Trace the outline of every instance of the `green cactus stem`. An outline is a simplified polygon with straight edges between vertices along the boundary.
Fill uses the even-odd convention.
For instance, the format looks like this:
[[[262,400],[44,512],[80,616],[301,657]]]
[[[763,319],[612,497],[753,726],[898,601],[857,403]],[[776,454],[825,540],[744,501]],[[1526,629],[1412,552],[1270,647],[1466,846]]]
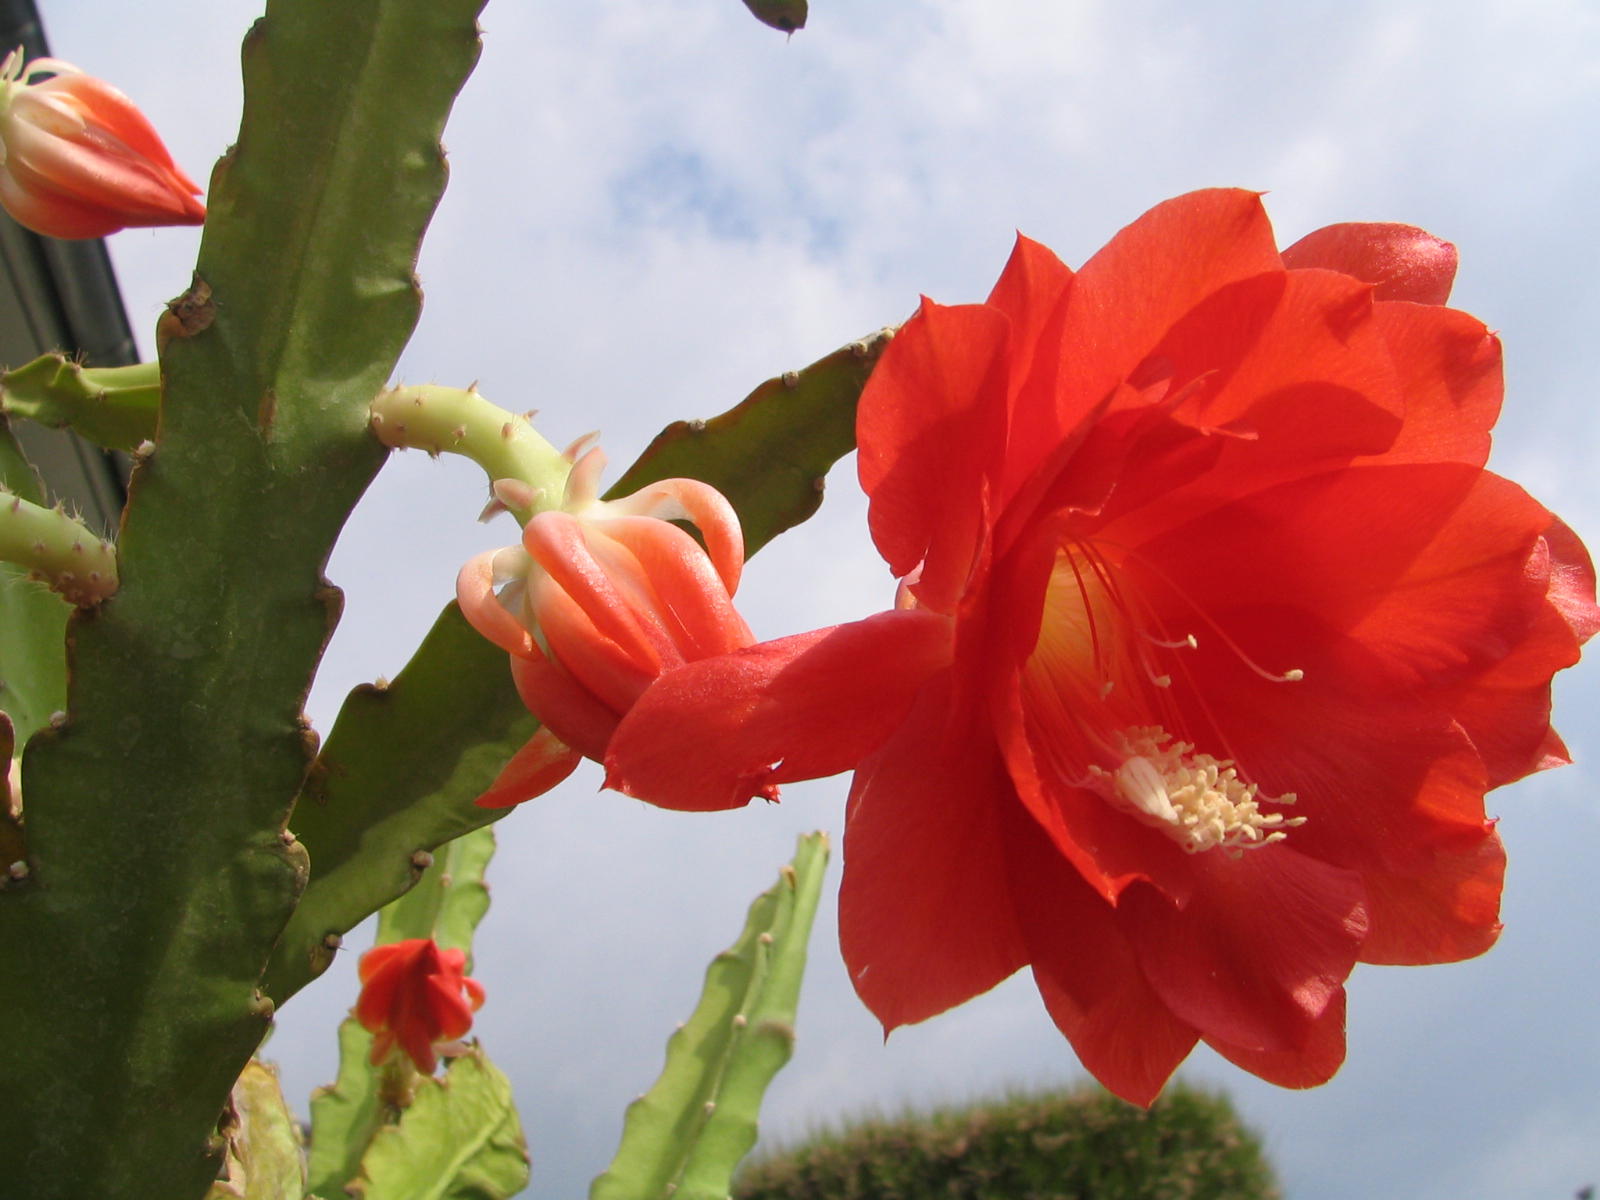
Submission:
[[[827,836],[819,832],[802,837],[793,863],[782,868],[778,882],[752,903],[741,937],[709,965],[700,1001],[688,1021],[668,1040],[666,1067],[649,1092],[628,1106],[621,1145],[608,1170],[592,1183],[588,1200],[727,1200],[734,1170],[755,1142],[759,1107],[767,1086],[792,1054],[796,1011],[810,933],[820,895],[828,854]]]
[[[26,869],[26,851],[20,825],[20,753],[30,737],[66,707],[65,627],[72,608],[51,592],[26,580],[26,569],[0,560],[0,732],[0,764],[8,775],[6,812],[0,815],[0,867],[8,868],[0,880],[0,887],[22,882],[9,869],[15,863]],[[0,488],[38,504],[44,495],[33,471],[0,414]]]
[[[282,1093],[274,1067],[252,1059],[235,1085],[218,1131],[226,1143],[223,1174],[212,1186],[205,1200],[300,1200],[306,1193],[302,1137]]]
[[[534,430],[529,414],[516,415],[492,403],[473,387],[462,389],[433,385],[400,386],[384,390],[371,406],[371,426],[375,436],[388,447],[422,449],[431,454],[456,453],[472,459],[484,469],[492,483],[504,479],[520,480],[534,489],[533,508],[520,507],[508,494],[501,502],[523,524],[539,509],[558,506],[572,462]]]
[[[114,367],[87,367],[59,353],[50,353],[0,375],[0,411],[53,427],[70,428],[87,440],[107,448],[131,451],[156,436],[161,396],[159,365],[153,362]]]
[[[160,444],[135,470],[117,544],[121,586],[110,602],[73,618],[67,718],[34,734],[22,759],[30,884],[0,891],[0,1000],[9,1042],[0,1060],[0,1094],[17,1098],[0,1127],[1,1191],[35,1200],[199,1200],[216,1179],[226,1145],[214,1134],[231,1089],[268,1028],[275,998],[261,991],[261,973],[307,880],[307,853],[285,826],[315,749],[302,718],[303,697],[338,612],[339,596],[320,574],[348,514],[384,459],[367,430],[369,401],[390,376],[421,309],[414,271],[421,237],[445,185],[440,138],[448,109],[478,55],[477,0],[401,0],[356,4],[271,0],[243,47],[244,109],[236,144],[213,173],[195,281],[164,319]]]
[[[28,568],[33,577],[44,582],[65,599],[79,607],[93,607],[117,591],[118,579],[115,550],[110,543],[95,536],[88,528],[59,507],[47,508],[0,488],[0,560]]]
[[[369,1057],[373,1037],[351,1017],[339,1027],[340,1065],[337,1083],[315,1091],[310,1104],[314,1130],[309,1166],[310,1191],[330,1197],[349,1194],[349,1186],[362,1175],[362,1162],[381,1130],[402,1120],[402,1113],[426,1087],[404,1055],[393,1055],[386,1064],[373,1065]],[[441,948],[466,950],[471,971],[471,938],[489,906],[489,893],[483,877],[496,845],[492,828],[484,827],[448,842],[431,858],[415,888],[381,910],[377,944],[430,936]],[[470,1139],[492,1134],[504,1121],[511,1102],[508,1088],[502,1104],[491,1105],[487,1129],[471,1128],[471,1113],[450,1113],[449,1117]],[[444,1096],[428,1101],[449,1110],[464,1100],[464,1094],[449,1088]],[[410,1118],[413,1130],[428,1123],[429,1117]]]

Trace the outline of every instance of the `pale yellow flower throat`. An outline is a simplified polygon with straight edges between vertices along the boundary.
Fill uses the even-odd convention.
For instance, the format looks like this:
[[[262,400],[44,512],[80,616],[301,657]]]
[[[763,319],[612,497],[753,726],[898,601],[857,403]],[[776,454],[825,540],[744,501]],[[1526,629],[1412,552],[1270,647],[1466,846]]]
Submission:
[[[1180,716],[1170,694],[1175,674],[1190,677],[1181,656],[1199,646],[1194,633],[1172,637],[1128,588],[1126,581],[1100,548],[1080,542],[1060,549],[1047,593],[1040,635],[1027,669],[1034,686],[1057,697],[1050,710],[1069,716],[1100,763],[1088,762],[1087,773],[1071,783],[1093,790],[1121,812],[1168,835],[1189,854],[1220,848],[1232,856],[1279,842],[1306,820],[1261,807],[1294,805],[1296,795],[1265,796],[1243,777],[1233,759],[1220,759],[1174,737],[1163,724]],[[1274,682],[1297,683],[1305,676],[1298,668],[1275,674],[1260,667],[1202,613],[1195,613],[1256,675]]]

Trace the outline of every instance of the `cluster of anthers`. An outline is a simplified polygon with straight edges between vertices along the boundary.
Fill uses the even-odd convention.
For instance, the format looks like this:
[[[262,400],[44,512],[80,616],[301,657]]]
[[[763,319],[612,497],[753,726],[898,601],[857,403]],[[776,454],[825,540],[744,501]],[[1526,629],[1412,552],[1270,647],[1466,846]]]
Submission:
[[[1161,726],[1144,726],[1117,735],[1122,762],[1113,772],[1091,764],[1089,774],[1108,783],[1111,800],[1138,820],[1173,837],[1188,854],[1221,847],[1233,856],[1286,839],[1286,829],[1304,824],[1306,819],[1260,809],[1258,785],[1241,780],[1234,762],[1196,753],[1193,744],[1174,740]],[[1297,797],[1291,792],[1265,799],[1272,804],[1293,805]]]

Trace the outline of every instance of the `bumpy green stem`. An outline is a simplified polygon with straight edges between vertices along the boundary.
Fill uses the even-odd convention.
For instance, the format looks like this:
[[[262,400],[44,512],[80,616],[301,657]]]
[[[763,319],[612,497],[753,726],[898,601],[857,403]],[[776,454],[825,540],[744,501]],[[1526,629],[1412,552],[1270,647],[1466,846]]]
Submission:
[[[371,1037],[352,1017],[339,1028],[341,1057],[338,1083],[314,1094],[311,1106],[314,1129],[309,1167],[311,1192],[331,1198],[359,1192],[372,1200],[399,1196],[376,1182],[409,1171],[416,1185],[425,1182],[443,1197],[458,1174],[470,1175],[476,1185],[470,1194],[489,1200],[517,1192],[527,1181],[526,1158],[508,1084],[476,1049],[470,1054],[475,1061],[460,1074],[453,1064],[443,1085],[419,1075],[404,1054],[395,1054],[379,1067],[370,1063]],[[431,936],[441,947],[462,949],[470,953],[472,936],[490,901],[482,876],[495,848],[492,829],[483,828],[447,843],[425,867],[416,887],[381,911],[378,944]],[[428,1153],[428,1146],[446,1146],[450,1152],[444,1159]]]
[[[86,367],[58,353],[50,353],[0,376],[0,409],[11,415],[27,418],[51,427],[69,427],[86,439],[104,447],[130,451],[156,437],[161,395],[159,365],[153,362],[114,367]]]
[[[27,568],[70,602],[80,607],[93,607],[115,592],[119,581],[114,548],[60,508],[46,508],[0,488],[0,559]]]
[[[828,854],[827,836],[818,833],[802,837],[793,863],[782,868],[779,881],[752,904],[740,939],[710,964],[700,1002],[687,1022],[669,1039],[666,1064],[654,1087],[628,1107],[621,1144],[611,1166],[591,1185],[589,1200],[725,1200],[734,1170],[755,1141],[757,1115],[766,1087],[792,1054],[799,989]]]
[[[501,496],[501,502],[523,524],[535,511],[559,505],[572,462],[534,430],[528,415],[516,415],[488,401],[475,387],[462,389],[433,385],[398,386],[382,392],[372,404],[372,430],[379,440],[390,447],[421,449],[435,455],[447,452],[467,456],[484,468],[491,482],[506,479],[519,480],[533,489],[532,506],[525,506],[510,494]]]

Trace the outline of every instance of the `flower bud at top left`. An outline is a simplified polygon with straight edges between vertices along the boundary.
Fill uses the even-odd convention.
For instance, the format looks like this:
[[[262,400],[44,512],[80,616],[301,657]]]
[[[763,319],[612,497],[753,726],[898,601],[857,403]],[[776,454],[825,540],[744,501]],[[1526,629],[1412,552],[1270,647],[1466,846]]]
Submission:
[[[598,501],[596,484],[605,459],[593,448],[574,464],[561,507],[536,513],[525,525],[520,545],[480,555],[463,567],[456,590],[464,614],[479,632],[510,653],[512,674],[523,700],[544,725],[478,802],[487,807],[510,806],[541,793],[568,775],[582,756],[602,762],[612,733],[637,699],[658,677],[689,662],[716,656],[754,643],[753,635],[731,602],[743,565],[743,540],[737,517],[728,501],[711,486],[689,479],[665,479],[617,501]],[[688,520],[699,530],[704,546],[673,521]],[[519,486],[502,480],[499,491]]]
[[[0,204],[17,222],[39,234],[68,239],[96,238],[127,227],[202,224],[206,209],[198,198],[201,189],[177,166],[148,120],[121,91],[63,61],[43,57],[24,66],[20,48],[0,62]],[[53,77],[33,83],[34,74],[49,73]]]

